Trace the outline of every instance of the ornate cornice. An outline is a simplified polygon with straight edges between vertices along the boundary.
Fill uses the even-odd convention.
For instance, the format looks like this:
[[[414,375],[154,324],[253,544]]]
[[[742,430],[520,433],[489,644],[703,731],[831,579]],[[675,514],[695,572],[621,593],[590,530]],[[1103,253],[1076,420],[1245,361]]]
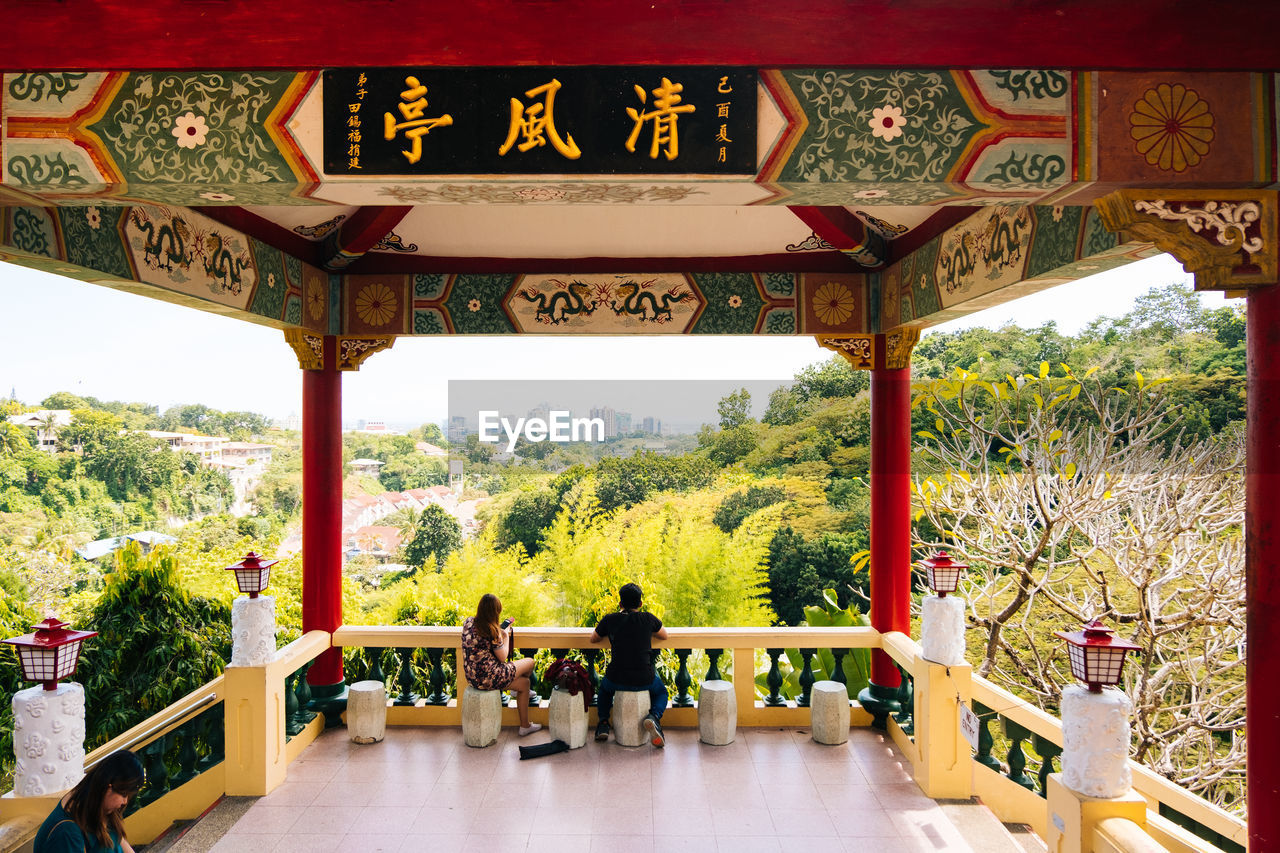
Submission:
[[[396,340],[394,336],[344,336],[338,338],[337,366],[339,370],[350,371],[358,370],[363,361],[374,353],[391,348]]]
[[[870,370],[875,368],[875,335],[815,335],[816,341],[822,347],[838,353],[844,357],[854,370]]]
[[[306,370],[322,370],[324,366],[323,354],[324,350],[324,339],[322,335],[315,334],[302,329],[292,328],[284,330],[285,340],[293,349],[298,359],[300,368]]]
[[[341,336],[334,338],[337,347],[336,364],[338,371],[356,371],[371,354],[393,347],[395,336]],[[293,349],[298,358],[300,367],[305,370],[324,370],[324,357],[325,337],[302,329],[285,329],[285,340]]]
[[[1124,190],[1118,190],[1095,202],[1102,223],[1112,232],[1126,232],[1134,237],[1152,242],[1156,247],[1175,256],[1195,278],[1196,290],[1238,291],[1253,286],[1274,285],[1277,281],[1277,192],[1261,190]]]

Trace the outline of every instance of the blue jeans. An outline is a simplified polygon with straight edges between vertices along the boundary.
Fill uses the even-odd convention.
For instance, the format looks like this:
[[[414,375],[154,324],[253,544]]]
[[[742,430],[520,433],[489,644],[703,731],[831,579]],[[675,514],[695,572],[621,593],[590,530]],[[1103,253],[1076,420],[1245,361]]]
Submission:
[[[668,692],[660,677],[655,674],[653,682],[647,686],[636,687],[616,684],[603,675],[600,679],[597,696],[598,719],[603,722],[609,720],[615,692],[622,691],[629,692],[648,691],[650,695],[650,712],[656,719],[660,720],[668,704]]]

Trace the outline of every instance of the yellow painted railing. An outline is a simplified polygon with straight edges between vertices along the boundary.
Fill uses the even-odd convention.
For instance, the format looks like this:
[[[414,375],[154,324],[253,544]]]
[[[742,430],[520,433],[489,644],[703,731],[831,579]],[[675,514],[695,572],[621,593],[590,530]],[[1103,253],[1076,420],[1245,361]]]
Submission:
[[[870,628],[668,628],[668,639],[654,643],[656,648],[701,650],[722,648],[731,661],[731,673],[750,673],[746,679],[725,675],[735,686],[737,724],[745,726],[808,725],[809,709],[801,707],[767,707],[756,698],[756,651],[771,648],[878,648],[881,634]],[[461,655],[460,629],[455,627],[378,626],[344,626],[333,632],[333,646],[379,649],[423,648],[452,650]],[[461,725],[461,712],[456,700],[465,685],[463,673],[457,671],[454,698],[446,705],[429,705],[421,701],[411,706],[389,706],[387,722],[392,725]],[[589,628],[534,627],[516,629],[517,649],[602,649],[608,647],[589,643]],[[696,708],[671,708],[663,716],[664,727],[697,727]],[[853,725],[869,725],[872,717],[854,702]],[[546,723],[547,708],[531,708],[531,720]],[[503,725],[516,724],[515,709],[504,709]]]

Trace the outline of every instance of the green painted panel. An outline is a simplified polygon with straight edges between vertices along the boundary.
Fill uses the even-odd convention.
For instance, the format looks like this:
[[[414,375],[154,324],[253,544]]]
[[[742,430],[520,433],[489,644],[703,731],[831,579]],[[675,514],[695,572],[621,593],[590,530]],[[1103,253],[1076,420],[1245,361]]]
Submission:
[[[1076,244],[1080,231],[1083,209],[1079,207],[1030,207],[1034,222],[1032,239],[1025,277],[1032,278],[1072,262],[1076,260]]]
[[[256,265],[257,275],[256,289],[250,309],[253,313],[276,320],[281,318],[287,286],[283,252],[251,238],[251,251]]]
[[[507,274],[459,274],[455,278],[446,304],[456,332],[460,334],[506,334],[516,331],[501,308],[507,293],[516,281],[516,276]]]
[[[76,264],[102,271],[119,278],[128,279],[135,278],[129,259],[129,254],[121,236],[123,222],[130,212],[130,208],[89,206],[57,208],[57,214],[64,238],[68,260]]]
[[[701,273],[693,276],[695,285],[701,293],[706,305],[691,332],[705,334],[752,334],[764,303],[757,290],[755,276],[749,273]]]

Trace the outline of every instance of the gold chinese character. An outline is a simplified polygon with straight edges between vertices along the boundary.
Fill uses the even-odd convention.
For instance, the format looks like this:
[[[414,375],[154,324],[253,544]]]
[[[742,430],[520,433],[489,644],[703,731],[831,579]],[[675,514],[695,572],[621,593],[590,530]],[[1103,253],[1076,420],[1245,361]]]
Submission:
[[[405,121],[397,123],[392,113],[388,112],[384,113],[384,138],[388,141],[393,140],[398,131],[408,129],[405,135],[411,142],[411,149],[401,152],[411,164],[418,162],[421,158],[422,149],[421,138],[436,127],[452,125],[453,119],[448,113],[435,118],[422,118],[424,110],[429,105],[426,97],[427,87],[422,85],[416,77],[408,76],[404,81],[409,88],[400,94],[403,103],[396,105]]]
[[[361,103],[353,103],[349,105],[349,110],[352,115],[359,112],[361,107]]]
[[[359,116],[353,115],[348,119],[347,124],[350,127],[357,128],[361,127],[361,122]]]
[[[715,141],[722,142],[733,142],[727,135],[727,125],[721,124],[715,139]]]
[[[723,146],[719,148],[718,162],[722,163],[726,162],[726,147]]]
[[[733,90],[728,81],[729,80],[728,76],[722,76],[720,80],[717,91],[721,93],[731,93]]]
[[[365,73],[361,72],[358,76],[358,80],[357,82],[358,86],[362,87],[366,84],[368,79]]]
[[[348,133],[347,137],[350,142],[357,143],[361,142],[362,136],[361,132],[357,129],[355,129]]]
[[[356,90],[357,99],[362,101],[366,94],[367,94],[367,90],[362,87]]]
[[[349,157],[348,168],[351,169],[358,169],[362,168],[358,157]]]
[[[524,139],[516,148],[523,153],[537,146],[545,146],[548,135],[554,149],[566,158],[571,160],[580,158],[581,152],[570,134],[565,140],[560,137],[554,123],[554,97],[562,84],[554,77],[551,82],[525,92],[525,96],[532,98],[545,94],[545,101],[525,107],[521,101],[512,97],[510,101],[510,128],[505,141],[499,149],[500,156],[506,155],[519,135]]]
[[[679,93],[683,91],[683,84],[673,84],[668,78],[662,77],[662,86],[651,91],[655,97],[653,111],[641,112],[631,107],[626,108],[627,115],[636,123],[625,145],[629,152],[635,153],[635,145],[644,123],[653,120],[653,136],[649,157],[656,160],[661,146],[666,145],[664,153],[668,160],[674,160],[678,155],[678,131],[677,126],[678,114],[695,112],[696,107],[692,105],[675,106],[683,100]],[[640,85],[633,86],[643,105],[647,100],[646,92]]]
[[[348,152],[349,156],[358,158],[360,155],[360,144],[353,144],[349,146]]]
[[[717,106],[717,117],[725,118],[729,117],[730,103],[719,103]]]

